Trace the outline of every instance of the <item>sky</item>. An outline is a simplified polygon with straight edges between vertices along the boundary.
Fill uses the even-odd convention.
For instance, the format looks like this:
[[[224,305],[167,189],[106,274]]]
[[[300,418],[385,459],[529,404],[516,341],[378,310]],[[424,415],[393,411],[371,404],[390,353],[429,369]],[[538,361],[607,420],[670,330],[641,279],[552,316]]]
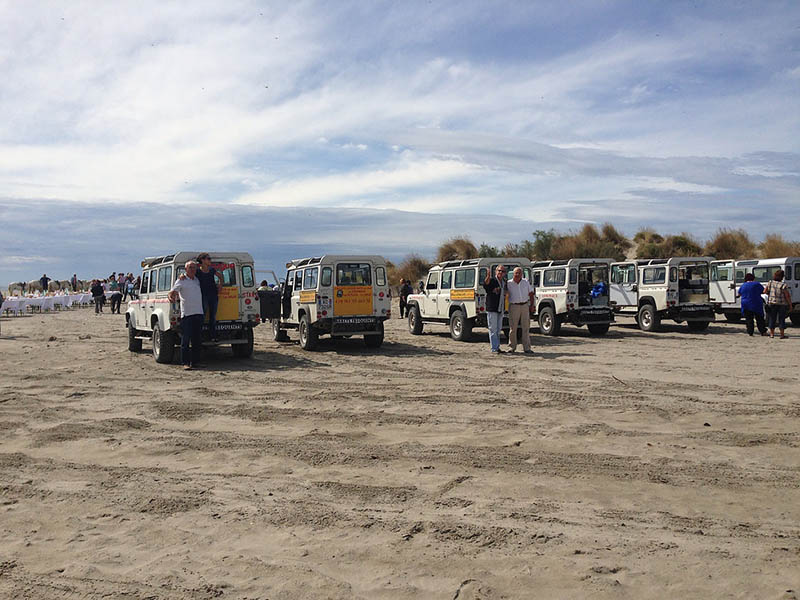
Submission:
[[[279,269],[286,260],[313,254],[362,251],[398,260],[412,251],[431,258],[440,242],[456,234],[497,246],[527,238],[537,229],[577,230],[582,224],[611,222],[630,235],[642,227],[707,237],[721,227],[746,228],[757,240],[769,231],[800,239],[800,2],[485,1],[325,2],[36,2],[0,1],[0,283],[48,275],[63,278],[135,270],[141,257],[187,249],[250,251],[261,268]]]

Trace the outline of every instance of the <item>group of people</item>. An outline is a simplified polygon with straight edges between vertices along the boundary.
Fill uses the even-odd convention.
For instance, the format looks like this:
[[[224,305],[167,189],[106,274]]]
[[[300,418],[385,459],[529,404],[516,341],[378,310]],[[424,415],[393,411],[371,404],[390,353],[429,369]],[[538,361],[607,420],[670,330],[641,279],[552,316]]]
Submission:
[[[125,301],[129,298],[134,299],[138,298],[138,294],[141,281],[140,277],[134,278],[132,273],[125,274],[124,272],[114,272],[108,278],[100,279],[92,279],[90,285],[90,292],[92,295],[95,306],[95,314],[99,314],[103,312],[103,307],[106,301],[107,293],[110,293],[111,314],[121,314],[121,303]]]
[[[789,288],[784,281],[785,273],[779,268],[774,274],[772,279],[764,285],[756,281],[753,273],[746,273],[745,282],[740,286],[738,294],[741,298],[741,309],[746,321],[747,334],[753,336],[756,325],[762,336],[767,336],[767,329],[771,338],[775,335],[776,325],[779,330],[781,340],[786,338],[785,325],[787,313],[792,304]],[[767,316],[767,323],[764,316],[765,307]],[[762,297],[766,295],[766,303]]]

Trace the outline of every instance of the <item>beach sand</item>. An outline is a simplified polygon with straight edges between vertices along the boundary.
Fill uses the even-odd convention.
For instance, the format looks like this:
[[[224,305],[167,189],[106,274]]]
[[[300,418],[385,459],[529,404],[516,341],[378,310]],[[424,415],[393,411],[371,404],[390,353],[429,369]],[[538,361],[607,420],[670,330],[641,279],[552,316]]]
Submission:
[[[533,335],[535,355],[490,356],[484,329],[473,343],[452,342],[444,327],[426,327],[424,336],[411,336],[404,321],[392,319],[383,348],[367,351],[360,339],[322,342],[318,352],[303,352],[296,343],[273,343],[269,325],[257,327],[255,357],[240,361],[221,348],[206,359],[206,370],[185,373],[176,365],[156,365],[148,349],[135,355],[127,351],[124,317],[83,310],[2,319],[0,363],[0,598],[37,598],[459,599],[522,598],[797,598],[800,594],[800,334],[782,341],[744,335],[744,325],[714,324],[706,334],[692,334],[674,323],[658,334],[643,334],[626,319],[603,339],[566,325],[560,338]]]

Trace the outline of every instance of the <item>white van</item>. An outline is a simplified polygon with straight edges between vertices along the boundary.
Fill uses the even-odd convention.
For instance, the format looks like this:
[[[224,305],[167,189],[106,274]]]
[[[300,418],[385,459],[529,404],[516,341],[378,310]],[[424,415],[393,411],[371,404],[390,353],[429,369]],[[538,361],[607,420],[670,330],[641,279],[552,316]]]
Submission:
[[[126,323],[128,330],[128,347],[130,351],[140,351],[144,340],[152,340],[154,359],[160,363],[168,363],[173,360],[176,345],[180,345],[180,304],[169,302],[168,294],[173,284],[185,271],[184,265],[187,261],[196,259],[199,253],[183,251],[167,255],[147,258],[141,261],[142,273],[138,299],[129,301],[126,313]],[[247,252],[214,252],[210,255],[212,265],[222,277],[222,288],[219,294],[216,328],[217,340],[212,342],[208,337],[207,320],[203,327],[202,337],[204,345],[231,345],[234,356],[247,358],[253,354],[253,329],[259,322],[258,296],[256,290],[253,257]]]
[[[610,301],[615,313],[634,316],[643,331],[658,331],[662,319],[671,319],[678,323],[686,322],[691,331],[702,331],[708,328],[709,323],[714,321],[714,308],[709,297],[709,270],[712,257],[674,257],[665,259],[643,259],[613,263],[611,267]]]
[[[391,317],[391,300],[385,258],[375,255],[324,255],[322,256],[291,260],[286,264],[287,274],[281,290],[281,316],[271,319],[275,341],[288,341],[287,330],[298,329],[301,347],[306,350],[312,350],[316,347],[319,336],[326,334],[332,337],[349,337],[355,335],[363,335],[366,346],[375,348],[381,346],[384,339],[384,321]]]
[[[530,282],[535,292],[535,315],[538,320],[540,332],[546,335],[559,335],[562,323],[567,322],[579,327],[586,325],[592,335],[604,335],[615,318],[609,303],[609,273],[612,259],[590,258],[577,258],[568,260],[538,261],[531,264],[531,277]]]

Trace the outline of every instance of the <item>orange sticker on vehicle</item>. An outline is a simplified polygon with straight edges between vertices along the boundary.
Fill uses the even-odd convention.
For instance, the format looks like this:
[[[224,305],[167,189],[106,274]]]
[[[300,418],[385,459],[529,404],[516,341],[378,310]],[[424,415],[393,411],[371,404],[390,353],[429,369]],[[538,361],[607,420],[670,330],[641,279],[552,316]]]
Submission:
[[[475,289],[450,289],[450,300],[475,300]]]
[[[373,315],[373,297],[372,286],[336,286],[334,289],[334,316],[341,316],[368,315]]]
[[[310,290],[308,291],[300,291],[299,303],[316,303],[316,290]]]

